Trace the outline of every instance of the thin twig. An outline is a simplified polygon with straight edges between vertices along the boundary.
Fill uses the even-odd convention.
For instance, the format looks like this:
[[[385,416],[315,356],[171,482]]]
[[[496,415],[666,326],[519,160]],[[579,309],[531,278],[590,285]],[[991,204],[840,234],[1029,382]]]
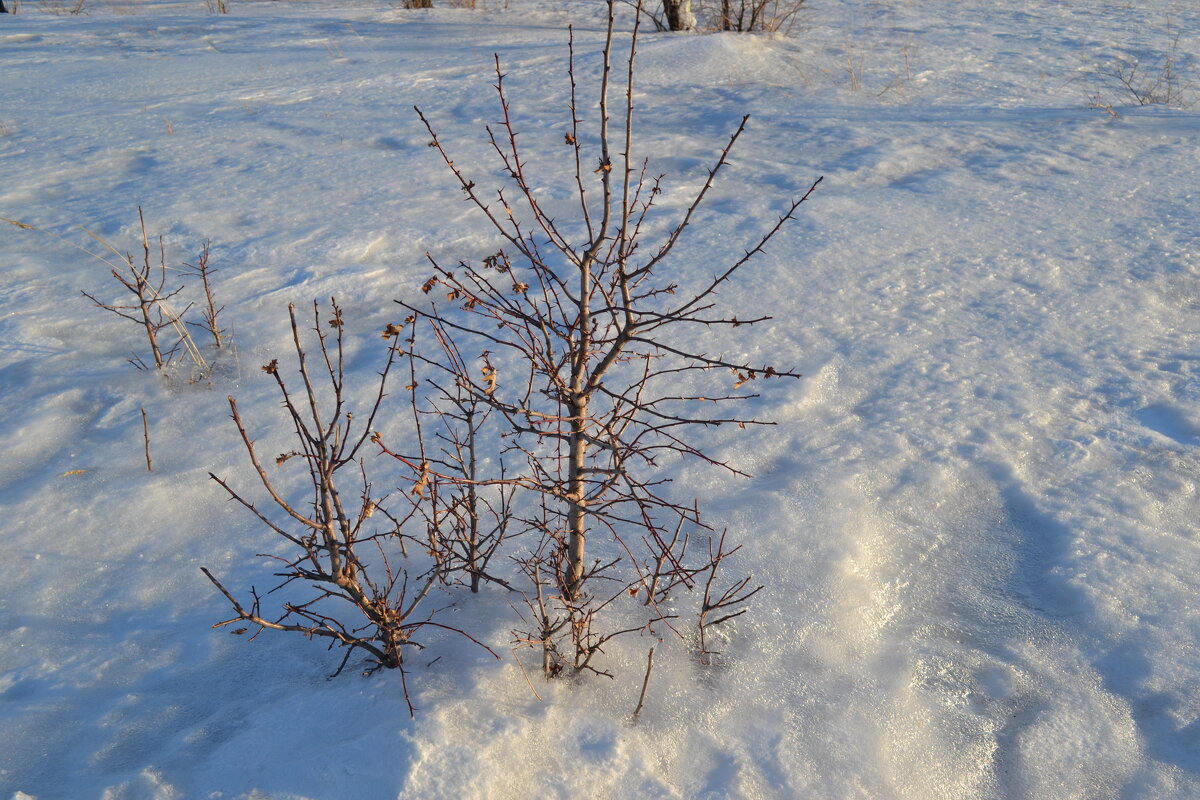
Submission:
[[[143,424],[145,452],[145,459],[148,471],[153,472],[150,449],[150,441],[147,415],[144,407],[141,407],[141,413]]]
[[[647,664],[643,681],[637,705],[632,714],[633,719],[638,718],[643,708],[654,662],[654,656],[655,648],[651,647],[648,652]]]

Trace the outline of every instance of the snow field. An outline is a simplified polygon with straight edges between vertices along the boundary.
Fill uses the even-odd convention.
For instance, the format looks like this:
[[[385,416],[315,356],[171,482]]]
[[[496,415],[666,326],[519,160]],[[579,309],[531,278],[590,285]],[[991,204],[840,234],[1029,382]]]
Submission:
[[[491,53],[500,53],[522,130],[549,199],[568,200],[570,188],[547,164],[561,155],[565,22],[572,19],[584,63],[601,43],[595,8],[561,4],[420,13],[370,5],[236,3],[229,17],[206,16],[198,3],[98,8],[86,17],[44,15],[31,3],[0,23],[0,213],[93,247],[80,225],[125,248],[136,247],[138,204],[178,264],[208,238],[237,351],[219,356],[211,383],[167,382],[126,365],[138,333],[77,294],[105,290],[105,267],[54,237],[6,226],[0,234],[0,502],[5,559],[0,560],[0,797],[275,797],[1191,798],[1200,794],[1200,669],[1196,523],[1200,396],[1196,114],[1193,108],[1131,107],[1104,72],[1120,56],[1153,60],[1170,46],[1166,22],[1196,31],[1196,5],[1182,2],[811,2],[789,38],[646,35],[638,54],[641,147],[668,176],[663,208],[678,210],[744,112],[752,123],[672,268],[696,281],[757,235],[786,201],[822,173],[826,180],[796,221],[722,301],[776,319],[716,345],[803,370],[803,381],[767,384],[751,408],[777,427],[705,433],[706,448],[756,476],[742,481],[686,463],[663,468],[746,545],[739,564],[768,587],[730,636],[718,669],[701,670],[681,647],[660,646],[645,713],[630,725],[648,641],[626,640],[609,653],[620,680],[529,686],[507,645],[513,620],[462,597],[450,613],[505,655],[502,663],[464,642],[435,638],[409,679],[420,714],[410,723],[396,675],[325,680],[338,658],[294,636],[237,637],[208,629],[228,612],[198,570],[206,564],[236,588],[268,580],[255,554],[274,544],[207,479],[208,470],[253,487],[223,398],[233,393],[267,450],[279,440],[277,399],[257,367],[288,352],[285,305],[338,295],[354,333],[350,369],[366,391],[379,364],[376,335],[428,276],[423,252],[449,262],[490,252],[490,236],[446,179],[410,106],[422,106],[459,162],[490,170],[479,126],[495,119]],[[149,412],[155,472],[144,470],[140,408]],[[1195,37],[1182,37],[1179,69],[1194,82]],[[1085,106],[1101,92],[1120,117]]]

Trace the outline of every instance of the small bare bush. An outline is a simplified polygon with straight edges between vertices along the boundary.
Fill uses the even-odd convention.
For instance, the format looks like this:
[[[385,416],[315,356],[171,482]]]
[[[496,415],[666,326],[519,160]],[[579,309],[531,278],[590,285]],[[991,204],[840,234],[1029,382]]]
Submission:
[[[396,511],[388,508],[389,496],[375,497],[362,451],[370,440],[391,370],[402,352],[400,330],[392,326],[384,334],[390,343],[373,400],[357,416],[351,406],[344,373],[343,314],[331,299],[331,317],[323,323],[316,302],[313,312],[317,356],[312,364],[292,305],[289,312],[300,389],[290,390],[277,359],[262,368],[277,384],[287,422],[293,431],[295,448],[274,458],[276,471],[294,463],[307,475],[307,501],[297,503],[270,474],[232,396],[228,403],[247,455],[273,508],[263,509],[214,474],[209,476],[281,540],[282,552],[264,556],[276,565],[277,584],[267,593],[283,592],[286,598],[270,613],[263,604],[265,595],[252,587],[247,602],[240,601],[205,567],[202,571],[232,605],[236,616],[213,627],[245,622],[263,629],[294,632],[346,649],[337,674],[357,650],[368,655],[375,669],[394,668],[405,674],[405,650],[421,647],[414,637],[424,628],[443,627],[423,605],[434,588],[445,579],[444,559],[438,557],[437,529],[426,524],[437,515],[425,508],[433,499],[426,483],[411,493],[392,498]]]
[[[753,593],[748,576],[717,592],[717,571],[731,553],[723,538],[705,554],[689,551],[690,531],[707,529],[696,502],[677,499],[657,473],[660,460],[687,456],[739,475],[739,470],[706,454],[686,432],[725,424],[744,427],[766,422],[709,410],[756,396],[745,389],[757,380],[799,377],[792,371],[711,353],[703,343],[708,330],[756,325],[769,317],[740,317],[721,309],[718,295],[798,211],[820,181],[784,206],[781,214],[743,254],[693,286],[679,286],[671,257],[746,127],[746,117],[728,139],[686,210],[656,242],[647,235],[663,183],[635,153],[633,118],[637,27],[620,74],[622,101],[612,108],[615,59],[612,0],[603,59],[597,114],[587,146],[572,54],[569,61],[570,113],[564,136],[577,213],[572,217],[546,210],[528,169],[498,57],[495,68],[501,122],[485,132],[507,184],[486,195],[453,159],[429,118],[417,110],[454,181],[505,245],[480,260],[445,266],[430,256],[433,273],[423,289],[446,300],[421,306],[398,300],[423,327],[419,338],[437,342],[437,351],[419,357],[428,385],[489,410],[494,450],[523,465],[513,477],[426,473],[446,486],[508,486],[518,493],[516,520],[529,537],[529,546],[513,556],[525,579],[525,625],[514,633],[515,644],[540,649],[542,670],[549,676],[587,671],[608,675],[595,659],[615,637],[642,631],[676,629],[669,599],[674,590],[703,589],[699,648],[704,658],[704,631],[741,614]],[[706,373],[708,389],[686,389]]]
[[[142,326],[150,347],[155,367],[161,368],[170,361],[178,342],[169,350],[164,350],[159,341],[159,333],[171,326],[173,320],[178,318],[163,312],[164,305],[182,290],[182,286],[170,291],[165,289],[166,281],[165,255],[160,249],[160,261],[156,270],[151,261],[151,249],[143,215],[139,207],[139,218],[142,230],[143,260],[141,264],[136,263],[132,254],[125,254],[124,262],[110,268],[111,276],[133,296],[134,302],[129,305],[106,303],[85,291],[80,292],[100,307]],[[140,367],[145,368],[144,362],[135,356],[134,363]],[[121,253],[110,246],[119,258]]]
[[[208,374],[208,365],[182,320],[190,305],[179,311],[172,302],[183,289],[182,285],[172,289],[167,289],[167,271],[165,249],[161,236],[156,240],[157,264],[153,261],[151,243],[146,227],[143,211],[138,207],[142,251],[140,261],[128,253],[123,254],[102,238],[88,231],[91,236],[119,260],[115,262],[103,256],[96,256],[110,267],[110,274],[132,299],[126,303],[106,303],[86,291],[81,292],[97,306],[140,325],[145,333],[154,367],[161,370],[171,362],[180,350],[185,351],[201,376]],[[150,366],[136,354],[129,361],[144,370]]]
[[[501,243],[499,249],[450,266],[427,254],[432,271],[419,298],[397,300],[406,318],[383,331],[389,347],[371,400],[355,413],[343,371],[343,316],[336,303],[324,324],[314,304],[314,344],[305,344],[293,307],[290,316],[299,388],[289,388],[278,360],[263,367],[276,383],[295,448],[266,465],[233,398],[228,401],[240,438],[267,500],[260,505],[216,476],[212,477],[278,541],[274,588],[240,599],[207,569],[203,571],[233,607],[234,617],[217,624],[294,632],[346,649],[338,673],[356,651],[380,668],[406,669],[406,654],[430,627],[471,635],[436,621],[428,601],[434,592],[470,590],[475,601],[517,608],[513,654],[536,651],[545,677],[612,673],[602,657],[615,638],[642,633],[684,641],[701,663],[711,662],[719,627],[744,614],[760,588],[749,575],[730,574],[737,549],[708,527],[697,500],[679,495],[660,471],[665,463],[690,459],[737,476],[739,469],[705,452],[690,433],[724,424],[736,428],[772,424],[736,412],[759,382],[800,377],[795,371],[720,353],[716,331],[747,331],[770,317],[733,314],[719,297],[797,213],[821,179],[787,202],[744,249],[707,273],[681,268],[679,247],[747,125],[747,117],[730,133],[683,211],[660,220],[663,180],[637,152],[633,128],[638,22],[623,61],[614,36],[614,3],[610,0],[595,116],[584,120],[571,36],[567,72],[570,97],[556,184],[572,187],[566,207],[546,208],[544,184],[533,180],[498,56],[494,62],[500,122],[484,130],[503,184],[486,193],[452,157],[430,118],[416,109],[452,181]],[[406,400],[396,414],[407,426],[384,437],[373,426],[384,410],[387,383],[398,362],[407,365]],[[301,492],[289,492],[280,477],[284,468],[301,469]],[[376,495],[373,484],[390,464],[392,494]],[[650,647],[637,712],[643,707],[654,661]]]
[[[156,370],[163,370],[175,361],[182,351],[190,363],[193,381],[207,378],[212,368],[188,330],[191,323],[184,321],[193,304],[178,308],[175,302],[185,287],[181,285],[168,289],[168,272],[177,271],[167,265],[165,244],[161,236],[152,239],[147,231],[143,211],[139,206],[140,258],[122,251],[99,235],[85,228],[80,229],[108,252],[96,252],[54,232],[17,220],[0,217],[0,221],[28,231],[35,231],[52,237],[106,265],[121,291],[122,301],[105,302],[87,291],[80,292],[98,307],[136,323],[143,331],[149,350],[149,360]],[[200,258],[201,266],[185,265],[185,271],[190,270],[202,280],[208,310],[202,314],[205,328],[217,339],[217,347],[222,346],[221,331],[216,325],[217,311],[211,279],[212,270],[208,263],[208,246],[206,242]],[[147,358],[136,353],[128,360],[140,369],[150,369]]]
[[[1113,58],[1107,66],[1097,68],[1096,73],[1104,82],[1104,88],[1094,93],[1089,100],[1089,107],[1103,109],[1116,116],[1115,108],[1132,101],[1140,106],[1154,105],[1185,106],[1190,104],[1186,83],[1180,73],[1182,55],[1180,50],[1181,30],[1168,16],[1165,21],[1165,36],[1168,43],[1161,52],[1138,55],[1128,54]]]

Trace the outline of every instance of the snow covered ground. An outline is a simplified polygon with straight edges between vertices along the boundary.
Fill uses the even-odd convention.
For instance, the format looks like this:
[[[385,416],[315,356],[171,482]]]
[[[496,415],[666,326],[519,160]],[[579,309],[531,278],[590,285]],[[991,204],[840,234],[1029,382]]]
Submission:
[[[209,15],[202,4],[93,3],[78,17],[32,1],[0,20],[0,214],[64,237],[3,225],[0,245],[0,796],[49,798],[722,797],[769,798],[1200,798],[1200,173],[1200,117],[1188,103],[1200,87],[1200,6],[1187,0],[811,0],[788,38],[646,34],[640,54],[641,148],[672,181],[664,206],[676,209],[744,112],[753,121],[687,243],[682,277],[709,275],[714,258],[736,254],[790,197],[827,176],[802,215],[723,301],[777,317],[745,338],[746,351],[801,368],[803,381],[771,384],[755,408],[777,428],[706,433],[704,446],[756,476],[738,481],[688,463],[669,470],[747,545],[739,562],[767,586],[738,624],[720,669],[701,669],[683,647],[662,648],[643,715],[631,725],[646,643],[631,640],[611,653],[624,678],[530,688],[509,654],[510,620],[454,608],[505,660],[452,640],[434,643],[409,676],[419,717],[410,722],[397,675],[327,677],[338,658],[296,636],[235,637],[208,627],[229,612],[198,569],[207,564],[238,588],[266,578],[254,555],[273,543],[207,479],[208,470],[253,485],[223,398],[232,393],[264,435],[278,403],[258,365],[286,354],[286,304],[338,295],[357,341],[351,371],[366,380],[377,367],[377,333],[428,275],[421,256],[480,257],[489,234],[448,180],[410,107],[425,108],[462,164],[484,164],[480,125],[496,117],[488,66],[500,53],[527,145],[561,143],[566,23],[574,22],[579,53],[593,60],[602,42],[599,5],[516,0],[483,8],[416,11],[360,2],[234,2],[229,16]],[[124,249],[138,246],[137,206],[179,264],[211,238],[218,292],[237,347],[200,386],[133,369],[139,332],[79,295],[111,292],[105,266],[69,245],[96,247],[81,226]],[[1170,54],[1185,104],[1137,106],[1114,75],[1134,57],[1152,80]],[[149,416],[155,470],[145,471],[141,409]]]

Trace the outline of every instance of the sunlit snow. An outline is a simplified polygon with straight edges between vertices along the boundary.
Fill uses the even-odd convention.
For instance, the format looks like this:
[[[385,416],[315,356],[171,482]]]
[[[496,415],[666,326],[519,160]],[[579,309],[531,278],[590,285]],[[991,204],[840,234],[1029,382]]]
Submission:
[[[504,656],[446,636],[413,657],[409,680],[418,717],[410,721],[398,675],[331,674],[340,656],[293,635],[234,636],[209,627],[231,613],[198,568],[209,565],[239,588],[270,580],[256,555],[275,543],[208,478],[208,471],[254,486],[224,398],[233,393],[267,448],[287,446],[272,385],[257,367],[288,354],[287,305],[336,295],[347,311],[351,375],[369,383],[380,364],[380,331],[427,279],[426,251],[447,263],[488,254],[492,236],[446,173],[411,107],[424,109],[455,156],[485,184],[492,165],[481,127],[497,118],[492,55],[499,53],[531,168],[552,198],[571,198],[572,178],[542,165],[539,150],[559,156],[566,117],[566,27],[572,23],[587,88],[603,41],[602,6],[581,0],[480,0],[480,9],[412,10],[366,2],[232,0],[229,15],[209,14],[204,4],[93,0],[76,16],[68,3],[28,0],[0,20],[0,216],[40,228],[0,227],[0,797],[73,798],[913,798],[1200,798],[1200,114],[1200,6],[1186,0],[810,0],[787,36],[643,34],[639,55],[637,147],[666,178],[663,225],[682,211],[742,114],[752,121],[674,262],[686,281],[738,256],[820,174],[826,179],[800,215],[720,301],[775,318],[725,342],[752,358],[797,367],[803,380],[767,384],[751,409],[776,427],[706,430],[701,444],[754,476],[744,480],[685,461],[663,470],[744,546],[738,565],[767,587],[729,631],[720,663],[705,669],[683,643],[661,645],[644,712],[632,723],[648,641],[630,637],[607,654],[619,678],[530,684],[512,656],[506,597],[446,596],[447,612]],[[96,308],[80,294],[113,291],[90,231],[122,250],[139,248],[138,206],[177,264],[211,240],[217,290],[236,348],[214,357],[212,378],[191,385],[184,365],[167,381],[126,362],[144,347],[136,327]],[[1152,81],[1171,54],[1180,102],[1141,106],[1114,76],[1135,58]],[[141,409],[149,420],[154,472],[145,469]]]

